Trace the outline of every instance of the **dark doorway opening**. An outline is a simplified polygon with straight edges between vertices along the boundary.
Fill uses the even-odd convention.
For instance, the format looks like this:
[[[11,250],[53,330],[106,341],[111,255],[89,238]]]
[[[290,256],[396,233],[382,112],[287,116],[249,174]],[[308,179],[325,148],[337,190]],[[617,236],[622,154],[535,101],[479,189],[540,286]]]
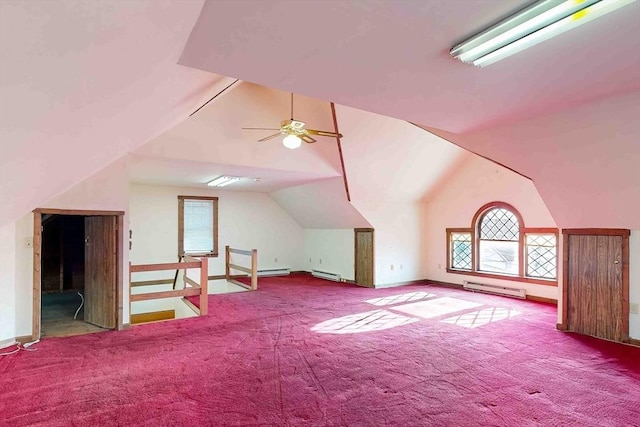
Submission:
[[[75,335],[105,330],[84,321],[85,271],[85,216],[75,215],[43,214],[42,219],[41,288],[41,336],[46,337]]]

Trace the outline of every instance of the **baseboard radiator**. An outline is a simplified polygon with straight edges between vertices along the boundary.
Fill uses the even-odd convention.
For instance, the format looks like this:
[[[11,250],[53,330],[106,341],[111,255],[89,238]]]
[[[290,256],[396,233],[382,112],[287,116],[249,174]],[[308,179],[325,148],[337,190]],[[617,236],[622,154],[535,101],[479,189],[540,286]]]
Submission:
[[[474,291],[489,293],[499,295],[514,297],[515,298],[526,299],[526,291],[525,289],[506,287],[497,285],[493,285],[485,284],[474,282],[464,281],[463,284],[464,289]]]
[[[290,274],[290,268],[279,268],[277,269],[258,269],[257,272],[257,276],[259,277],[276,276],[285,276]]]
[[[341,281],[341,275],[339,274],[321,271],[313,269],[312,272],[312,276],[328,280],[339,282]]]

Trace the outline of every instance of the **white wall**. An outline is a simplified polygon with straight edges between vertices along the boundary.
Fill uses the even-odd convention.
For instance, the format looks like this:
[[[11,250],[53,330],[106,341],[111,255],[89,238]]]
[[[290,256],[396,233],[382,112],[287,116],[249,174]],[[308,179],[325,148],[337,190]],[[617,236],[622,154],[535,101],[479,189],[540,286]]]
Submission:
[[[0,228],[0,342],[11,343],[15,337],[16,324],[15,313],[16,308],[15,287],[16,255],[15,247],[16,237],[16,223],[10,223]]]
[[[421,220],[420,203],[416,201],[404,201],[386,202],[382,200],[358,200],[353,203],[372,225],[374,229],[374,249],[375,273],[374,282],[376,287],[381,287],[413,280],[423,279],[421,268],[423,258],[420,252],[420,238]]]
[[[125,225],[127,224],[128,196],[128,175],[126,158],[122,158],[98,172],[69,191],[40,206],[42,208],[80,210],[100,210],[125,211]],[[16,266],[15,275],[12,283],[15,290],[15,336],[31,335],[32,330],[33,278],[33,247],[26,244],[33,241],[33,214],[29,213],[18,220],[15,224],[16,236],[13,241],[15,246]],[[123,323],[128,323],[129,316],[128,303],[128,250],[124,247],[126,243],[122,242],[122,250],[123,256],[120,261],[123,267]]]
[[[446,228],[462,227],[469,228],[474,215],[481,206],[492,201],[502,201],[510,204],[516,208],[522,216],[526,227],[557,227],[554,221],[532,182],[519,175],[478,156],[470,156],[431,199],[425,202],[422,208],[422,271],[425,278],[445,282],[462,284],[463,280],[479,280],[475,277],[446,272]],[[507,280],[482,278],[483,283],[510,285],[526,289],[529,295],[558,299],[558,287],[552,286],[538,285],[520,282],[511,282]],[[562,277],[559,268],[558,277]]]
[[[218,248],[220,256],[216,258],[209,258],[209,275],[223,275],[225,270],[224,249],[226,245],[241,249],[258,249],[258,268],[281,268],[288,267],[294,270],[302,270],[303,238],[303,229],[285,211],[266,194],[262,193],[236,192],[222,190],[153,186],[132,184],[130,188],[130,222],[133,235],[130,259],[133,264],[146,264],[172,262],[177,261],[178,230],[178,195],[203,196],[219,196],[219,239]],[[249,258],[238,255],[233,255],[236,264],[249,266]],[[136,274],[133,280],[149,280],[149,278]]]
[[[304,266],[303,270],[309,272],[313,269],[340,274],[343,279],[350,280],[354,280],[354,229],[304,229],[304,257],[303,262]]]

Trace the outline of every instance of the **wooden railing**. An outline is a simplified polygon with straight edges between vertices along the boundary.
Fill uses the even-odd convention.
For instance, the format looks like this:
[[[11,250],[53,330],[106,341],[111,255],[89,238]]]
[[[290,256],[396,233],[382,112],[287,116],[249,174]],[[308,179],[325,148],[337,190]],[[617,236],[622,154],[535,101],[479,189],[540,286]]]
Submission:
[[[225,246],[225,276],[227,281],[252,290],[256,290],[258,285],[257,268],[257,249],[247,250],[236,249]],[[232,253],[251,257],[251,267],[249,268],[230,263],[230,255]],[[250,285],[243,283],[232,278],[230,272],[232,269],[247,273],[250,277]]]
[[[199,295],[199,308],[192,304],[185,298],[185,302],[198,312],[200,316],[206,315],[208,311],[208,261],[207,257],[195,258],[187,255],[183,255],[182,262],[157,264],[130,265],[129,271],[130,293],[130,302],[143,301],[166,298],[194,296]],[[132,282],[132,273],[141,272],[162,271],[164,270],[184,270],[184,285],[183,289],[175,289],[164,291],[132,294],[133,287],[175,283],[175,280],[156,280]],[[200,274],[199,283],[186,276],[187,269],[200,269]]]

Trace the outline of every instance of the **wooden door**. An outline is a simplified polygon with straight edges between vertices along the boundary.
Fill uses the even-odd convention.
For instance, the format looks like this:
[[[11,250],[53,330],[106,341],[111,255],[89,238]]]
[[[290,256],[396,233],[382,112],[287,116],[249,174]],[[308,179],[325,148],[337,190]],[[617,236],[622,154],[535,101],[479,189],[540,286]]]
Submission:
[[[566,272],[566,305],[567,329],[574,332],[616,341],[624,341],[628,336],[628,283],[625,279],[628,269],[628,236],[620,235],[590,234],[568,234],[565,236],[567,253],[565,266]]]
[[[355,281],[358,285],[370,287],[374,287],[374,230],[367,228],[354,229],[355,233]]]
[[[100,327],[112,329],[116,327],[116,315],[117,305],[116,292],[117,270],[117,250],[116,245],[117,237],[116,216],[91,216],[85,218],[85,293],[84,320]]]

